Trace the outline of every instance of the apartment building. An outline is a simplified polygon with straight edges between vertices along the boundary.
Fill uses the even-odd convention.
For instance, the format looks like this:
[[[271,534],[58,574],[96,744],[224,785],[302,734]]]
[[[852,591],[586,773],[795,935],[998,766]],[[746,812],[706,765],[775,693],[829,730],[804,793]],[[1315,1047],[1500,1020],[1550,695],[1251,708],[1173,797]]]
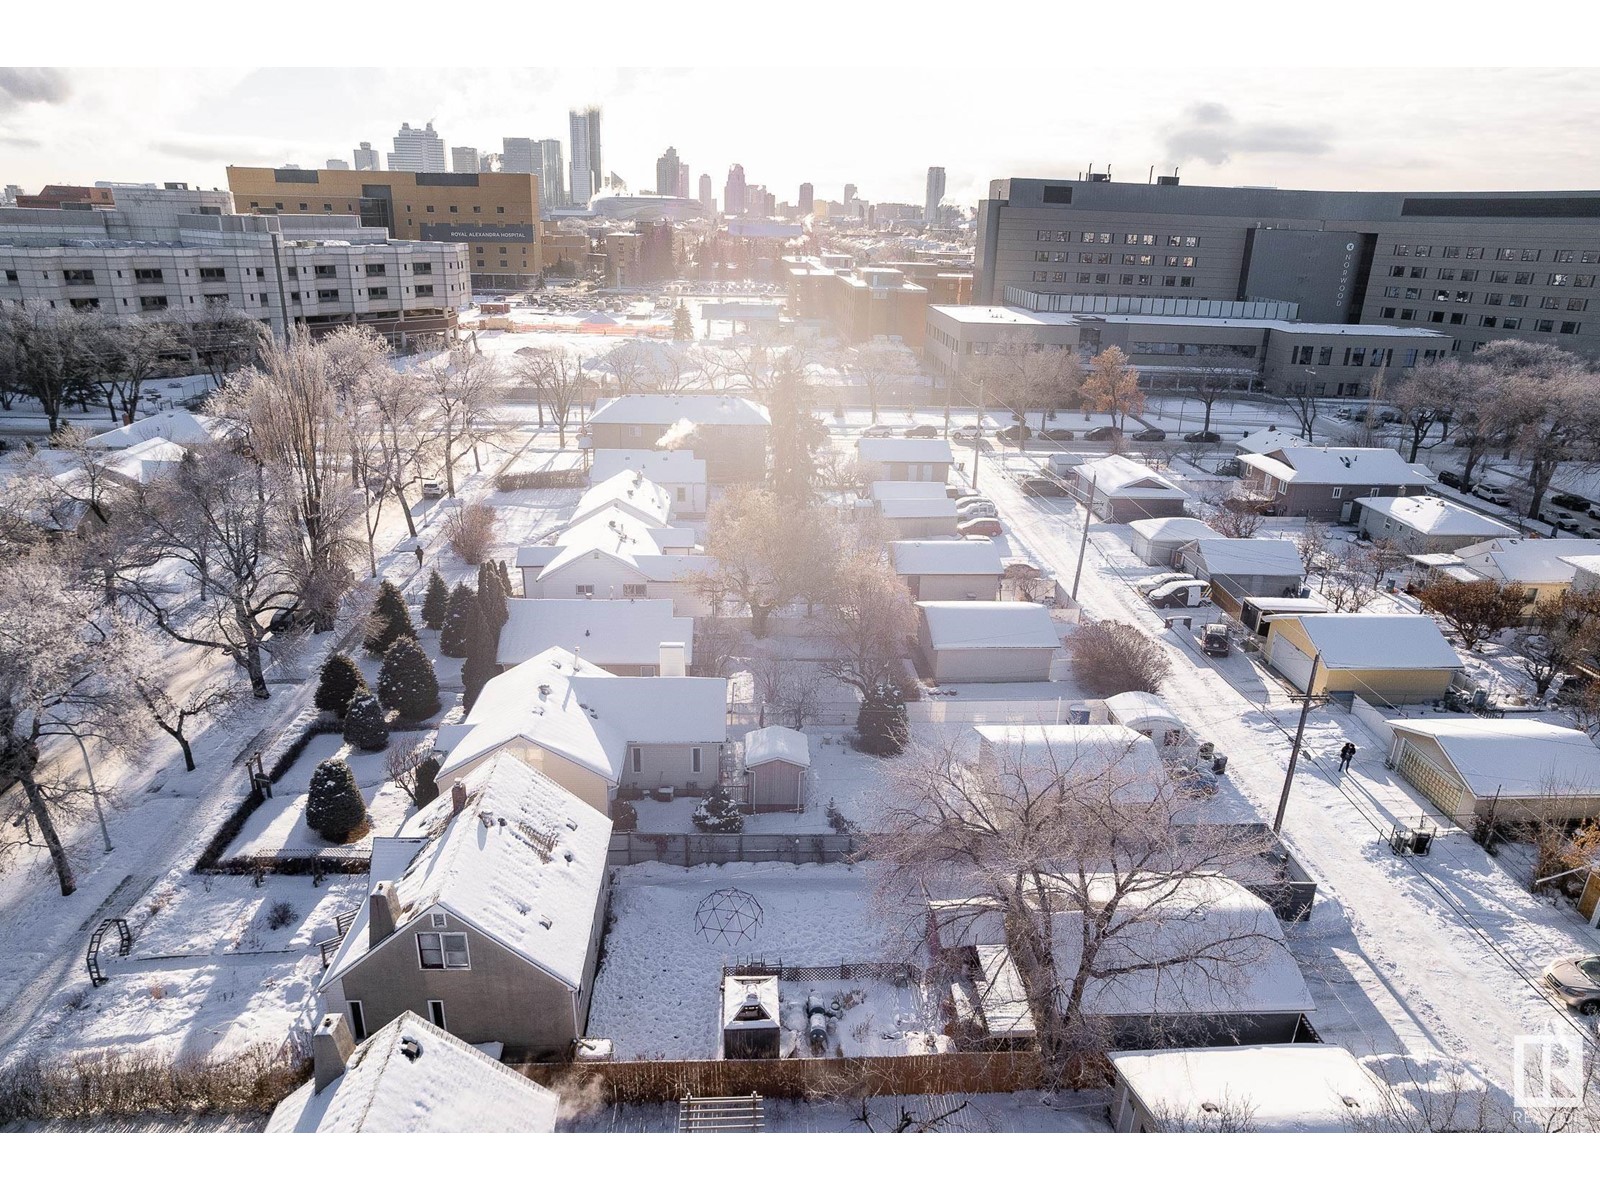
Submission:
[[[239,210],[271,215],[324,214],[357,216],[362,226],[383,229],[391,239],[466,244],[473,289],[514,290],[534,285],[542,270],[539,231],[540,208],[538,176],[521,173],[374,171],[328,171],[228,166],[229,183]]]
[[[153,205],[105,209],[7,209],[0,213],[0,304],[100,312],[115,317],[183,318],[223,304],[265,323],[280,337],[295,325],[316,333],[352,323],[368,326],[402,345],[417,336],[449,331],[471,298],[466,246],[456,243],[400,241],[347,215],[250,215],[162,210]]]
[[[1075,296],[1287,301],[1298,306],[1300,320],[1326,324],[1387,324],[1433,330],[1449,337],[1455,354],[1507,336],[1549,342],[1584,354],[1600,353],[1600,311],[1588,316],[1600,270],[1600,191],[1390,193],[1189,186],[1167,176],[1152,184],[1129,184],[1094,176],[1086,180],[996,179],[979,207],[974,298],[980,304],[1013,303],[1011,289]]]

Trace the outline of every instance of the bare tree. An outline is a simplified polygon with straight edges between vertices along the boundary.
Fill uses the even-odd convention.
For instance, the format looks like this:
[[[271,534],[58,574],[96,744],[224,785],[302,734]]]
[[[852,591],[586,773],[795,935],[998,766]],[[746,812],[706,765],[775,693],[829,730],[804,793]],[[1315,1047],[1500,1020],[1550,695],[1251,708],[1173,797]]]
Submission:
[[[1392,406],[1400,415],[1406,434],[1408,462],[1416,462],[1421,449],[1447,436],[1462,389],[1463,376],[1470,373],[1469,364],[1457,359],[1444,359],[1417,369],[1395,386],[1392,397]],[[1440,439],[1430,443],[1426,440],[1437,427]]]
[[[385,757],[385,772],[406,795],[414,806],[417,800],[418,782],[417,770],[426,762],[435,756],[433,751],[420,736],[404,737],[391,737],[387,747]]]
[[[781,503],[772,492],[751,487],[730,488],[712,507],[708,515],[707,550],[717,564],[695,582],[702,594],[717,601],[734,597],[750,610],[752,635],[765,638],[771,613],[802,598],[813,587],[819,571],[832,572],[835,538],[824,513],[816,508],[797,511]]]
[[[1073,677],[1089,695],[1110,696],[1126,691],[1155,692],[1170,674],[1171,662],[1158,643],[1133,626],[1115,621],[1084,622],[1071,637]]]
[[[1301,559],[1304,573],[1308,576],[1327,558],[1328,540],[1328,531],[1326,526],[1319,522],[1308,519],[1295,538],[1295,544]]]
[[[1061,409],[1078,403],[1081,396],[1086,396],[1084,375],[1075,352],[1065,347],[1043,346],[1018,339],[1001,341],[988,345],[984,354],[971,356],[964,371],[962,386],[969,398],[981,394],[986,404],[1002,406],[1024,425],[1030,411],[1040,412],[1040,429]]]
[[[1125,353],[1118,346],[1110,346],[1091,359],[1089,370],[1080,388],[1089,409],[1110,414],[1116,429],[1123,430],[1127,416],[1136,416],[1144,411],[1146,397],[1138,385],[1138,372],[1130,363]]]
[[[494,405],[499,401],[504,379],[503,371],[495,358],[476,352],[465,343],[455,343],[420,370],[433,397],[432,420],[443,453],[447,494],[456,496],[455,459],[466,447],[475,450],[489,426]]]
[[[231,374],[256,363],[272,340],[267,326],[238,309],[223,305],[208,305],[174,324],[173,329],[181,346],[188,351],[193,361],[205,369],[215,386],[220,388]]]
[[[1336,612],[1355,612],[1360,610],[1376,596],[1377,588],[1365,560],[1366,556],[1362,550],[1346,545],[1342,552],[1331,555],[1332,564],[1323,577],[1323,596]]]
[[[177,743],[182,753],[186,772],[197,770],[191,738],[194,732],[189,722],[194,719],[220,716],[239,698],[239,690],[232,681],[204,680],[175,692],[163,678],[160,660],[142,652],[129,674],[130,683],[141,704],[159,728]]]
[[[1493,342],[1476,353],[1473,360],[1488,367],[1498,378],[1506,428],[1514,430],[1515,444],[1524,466],[1530,495],[1526,516],[1536,520],[1555,471],[1564,463],[1589,459],[1600,436],[1600,377],[1591,372],[1575,354],[1547,344],[1510,340]]]
[[[590,384],[583,370],[581,357],[573,351],[555,348],[533,348],[518,352],[512,369],[514,378],[534,389],[543,411],[547,410],[558,434],[558,446],[565,448],[568,427],[580,409]]]
[[[1425,610],[1435,614],[1459,638],[1466,649],[1476,651],[1481,643],[1499,631],[1518,622],[1523,606],[1522,589],[1518,587],[1502,587],[1489,580],[1464,581],[1442,578],[1417,591],[1416,595]]]
[[[1001,945],[1017,982],[1001,998],[1025,1004],[1046,1069],[1059,1079],[1067,1075],[1074,1052],[1101,1050],[1111,1042],[1103,1006],[1108,993],[1158,984],[1170,1003],[1197,1010],[1240,986],[1249,967],[1269,953],[1284,952],[1276,920],[1264,905],[1220,903],[1232,887],[1222,875],[1260,852],[1260,843],[1217,826],[1196,822],[1196,793],[1171,782],[1129,753],[1075,753],[1075,743],[1036,738],[972,762],[959,743],[914,743],[892,778],[880,833],[868,837],[869,853],[885,867],[880,895],[886,907],[930,928],[942,944]],[[1005,988],[1003,968],[978,986]]]
[[[1303,392],[1291,392],[1282,397],[1282,403],[1295,418],[1298,424],[1300,437],[1310,440],[1314,435],[1314,424],[1319,415],[1324,397],[1313,394],[1309,388]]]
[[[808,723],[816,723],[821,715],[824,686],[826,678],[818,664],[773,656],[762,659],[751,667],[752,676],[762,699],[763,722],[780,719],[796,728],[802,728]]]
[[[819,631],[829,645],[831,656],[821,668],[827,676],[852,688],[863,701],[900,683],[902,663],[915,630],[914,611],[903,583],[880,555],[857,552],[846,557],[836,570],[819,623]]]
[[[870,410],[870,418],[873,423],[878,423],[880,407],[907,378],[916,372],[916,359],[902,344],[880,339],[874,339],[856,348],[850,359],[850,372],[865,390]]]
[[[98,391],[98,381],[105,369],[104,321],[84,313],[14,305],[0,310],[0,373],[4,391],[29,395],[39,402],[53,436],[59,431],[64,409],[74,401],[83,404]]]
[[[1570,591],[1547,597],[1534,606],[1528,626],[1518,633],[1513,646],[1522,670],[1534,687],[1536,697],[1542,700],[1555,679],[1600,648],[1600,594]]]
[[[1235,383],[1243,376],[1248,377],[1253,369],[1253,362],[1242,358],[1230,349],[1212,348],[1200,354],[1191,370],[1189,391],[1203,407],[1202,433],[1209,433],[1214,406],[1232,391]]]
[[[136,318],[106,326],[105,364],[111,382],[110,393],[115,405],[114,414],[124,426],[136,420],[145,384],[182,354],[184,346],[170,323],[147,321]]]
[[[695,628],[693,668],[696,675],[704,677],[726,677],[733,659],[739,655],[743,647],[743,638],[737,622],[728,616],[714,614],[696,619]]]

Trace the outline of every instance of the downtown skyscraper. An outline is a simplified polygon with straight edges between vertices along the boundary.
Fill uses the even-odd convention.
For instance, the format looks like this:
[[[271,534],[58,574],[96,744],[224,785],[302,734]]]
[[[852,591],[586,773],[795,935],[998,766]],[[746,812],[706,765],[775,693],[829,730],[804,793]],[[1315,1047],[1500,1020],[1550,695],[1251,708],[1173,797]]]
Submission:
[[[938,225],[939,209],[944,196],[946,185],[946,170],[941,166],[929,166],[927,174],[924,219],[924,223],[929,226]]]
[[[603,185],[600,118],[602,110],[592,106],[581,111],[572,109],[569,114],[571,155],[570,191],[572,205],[585,207]]]
[[[665,152],[658,158],[656,166],[656,194],[663,196],[678,195],[681,163],[675,148],[669,146]]]
[[[387,165],[390,170],[444,172],[448,170],[445,145],[442,138],[435,132],[430,120],[424,129],[415,129],[405,122],[393,138],[394,151],[388,155]]]

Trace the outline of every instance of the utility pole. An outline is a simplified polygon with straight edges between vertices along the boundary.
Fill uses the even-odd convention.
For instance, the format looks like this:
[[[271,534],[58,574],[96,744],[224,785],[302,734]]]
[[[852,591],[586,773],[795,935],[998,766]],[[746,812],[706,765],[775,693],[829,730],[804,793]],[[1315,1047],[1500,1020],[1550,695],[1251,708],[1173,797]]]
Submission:
[[[93,774],[92,765],[82,737],[76,730],[68,728],[67,732],[77,742],[87,775],[94,808],[98,821],[105,853],[110,853],[113,849],[103,811],[100,794]]]
[[[1083,526],[1076,568],[1070,596],[1072,600],[1076,601],[1086,551],[1089,526],[1092,517],[1096,486],[1095,478],[1091,474],[1088,497],[1085,503]]]
[[[1302,704],[1290,758],[1272,828],[1275,834],[1281,830],[1302,746],[1303,735],[1312,701],[1324,699],[1310,690],[1315,685],[1317,672],[1320,666],[1320,651],[1314,658],[1307,686],[1307,690],[1301,697]]]
[[[978,484],[982,438],[982,426],[985,398],[985,392],[986,384],[980,381],[977,416],[977,434],[974,441],[973,451],[972,486],[976,488]]]

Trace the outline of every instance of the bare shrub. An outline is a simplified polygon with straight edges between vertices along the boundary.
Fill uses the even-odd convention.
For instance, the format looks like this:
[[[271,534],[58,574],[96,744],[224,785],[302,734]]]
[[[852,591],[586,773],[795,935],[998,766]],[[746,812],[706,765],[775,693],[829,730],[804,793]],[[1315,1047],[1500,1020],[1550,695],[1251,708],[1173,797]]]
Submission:
[[[1104,697],[1127,691],[1155,692],[1170,672],[1170,661],[1159,645],[1133,626],[1113,620],[1083,624],[1071,638],[1072,668],[1075,681],[1090,695]]]
[[[447,523],[447,537],[452,550],[467,563],[474,566],[480,565],[487,558],[492,541],[496,517],[496,509],[484,503],[472,503],[464,506],[450,517]]]
[[[275,931],[285,928],[298,919],[298,914],[294,907],[287,901],[278,901],[272,905],[268,912],[267,920],[268,928]]]

